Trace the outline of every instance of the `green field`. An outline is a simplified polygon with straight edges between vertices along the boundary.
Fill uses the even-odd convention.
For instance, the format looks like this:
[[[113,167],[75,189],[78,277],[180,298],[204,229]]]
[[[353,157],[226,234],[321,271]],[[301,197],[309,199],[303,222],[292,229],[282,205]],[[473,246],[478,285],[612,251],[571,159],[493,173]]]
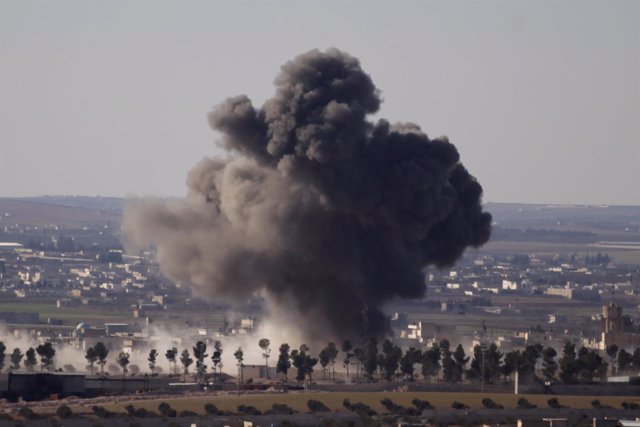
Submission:
[[[17,301],[15,302],[0,302],[0,312],[16,312],[39,313],[41,321],[46,321],[47,318],[52,318],[61,319],[69,322],[92,321],[103,320],[108,321],[118,318],[129,317],[128,311],[124,311],[117,307],[94,307],[96,306],[67,307],[57,308],[55,302],[47,303],[33,303]]]
[[[539,254],[543,255],[564,254],[568,255],[573,254],[590,254],[592,257],[598,253],[606,253],[611,256],[614,262],[621,264],[636,265],[640,265],[640,251],[632,249],[599,248],[585,244],[526,241],[491,241],[481,248],[474,251],[473,253],[480,254],[497,254],[502,255],[525,254]]]
[[[203,396],[180,398],[128,401],[105,405],[111,411],[124,412],[124,407],[129,404],[157,412],[159,403],[166,402],[178,411],[190,410],[203,415],[205,403],[212,403],[222,410],[236,412],[239,404],[255,406],[259,410],[264,411],[271,408],[274,403],[286,404],[300,412],[308,412],[307,401],[313,399],[321,401],[334,411],[346,411],[341,403],[346,398],[350,399],[352,403],[361,402],[367,404],[379,413],[387,412],[379,402],[386,397],[403,406],[412,406],[411,401],[416,398],[429,401],[437,409],[450,409],[452,401],[457,401],[475,409],[482,408],[481,400],[488,397],[507,408],[516,408],[516,403],[519,398],[524,397],[530,402],[541,408],[547,408],[548,395],[517,395],[498,393],[454,393],[432,392],[298,392],[300,393],[268,394],[256,394],[236,396]],[[554,396],[559,399],[560,403],[571,408],[591,408],[591,400],[598,399],[604,405],[609,405],[615,408],[621,408],[622,401],[631,401],[640,403],[640,397],[602,396]]]

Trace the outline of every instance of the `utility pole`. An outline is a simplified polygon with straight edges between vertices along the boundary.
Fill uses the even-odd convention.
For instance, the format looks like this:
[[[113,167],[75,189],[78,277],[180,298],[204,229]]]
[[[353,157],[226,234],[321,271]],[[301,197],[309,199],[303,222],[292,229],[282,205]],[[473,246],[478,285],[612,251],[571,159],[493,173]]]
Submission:
[[[517,395],[519,394],[519,355],[516,359],[515,375],[514,388],[514,394]]]
[[[480,347],[482,358],[482,364],[481,385],[481,390],[483,394],[484,392],[485,378],[485,360],[486,346],[483,342]]]

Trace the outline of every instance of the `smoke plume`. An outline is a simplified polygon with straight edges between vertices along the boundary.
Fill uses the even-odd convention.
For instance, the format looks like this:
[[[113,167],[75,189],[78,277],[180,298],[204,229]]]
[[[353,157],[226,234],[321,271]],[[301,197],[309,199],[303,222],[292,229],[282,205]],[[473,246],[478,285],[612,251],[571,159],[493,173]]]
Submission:
[[[393,298],[421,298],[425,292],[424,269],[431,265],[440,267],[452,265],[468,246],[478,247],[489,240],[491,216],[481,208],[482,187],[459,161],[459,153],[446,137],[431,139],[415,124],[391,124],[384,119],[372,124],[366,117],[378,111],[381,102],[379,92],[356,58],[333,48],[325,52],[312,50],[285,64],[275,82],[276,94],[258,109],[243,95],[227,99],[208,115],[210,126],[224,135],[221,144],[230,154],[226,160],[205,158],[187,175],[188,196],[175,204],[152,200],[132,201],[125,214],[125,229],[130,246],[155,246],[160,267],[171,278],[192,284],[198,294],[242,300],[262,289],[279,303],[280,310],[289,311],[309,337],[354,337],[387,333],[388,323],[380,307]]]

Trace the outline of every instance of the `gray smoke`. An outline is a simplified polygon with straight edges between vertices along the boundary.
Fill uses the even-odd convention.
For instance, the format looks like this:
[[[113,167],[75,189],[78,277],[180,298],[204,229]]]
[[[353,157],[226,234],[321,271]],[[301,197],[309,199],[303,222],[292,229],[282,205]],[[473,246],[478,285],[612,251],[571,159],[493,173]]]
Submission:
[[[431,265],[440,267],[452,265],[468,246],[478,247],[489,240],[491,216],[481,208],[482,187],[460,162],[457,150],[445,137],[431,139],[414,124],[391,124],[383,119],[374,124],[366,119],[380,107],[379,91],[354,57],[335,49],[324,52],[314,50],[301,55],[284,65],[275,81],[276,94],[259,109],[245,96],[229,98],[209,113],[210,126],[223,134],[222,145],[231,153],[227,160],[205,158],[187,175],[188,195],[183,201],[169,204],[154,199],[131,203],[125,214],[125,229],[130,244],[137,247],[154,246],[163,271],[171,278],[192,284],[199,294],[242,300],[262,289],[301,318],[298,323],[310,337],[351,337],[386,334],[388,322],[380,307],[393,298],[421,298],[425,292],[424,269]]]

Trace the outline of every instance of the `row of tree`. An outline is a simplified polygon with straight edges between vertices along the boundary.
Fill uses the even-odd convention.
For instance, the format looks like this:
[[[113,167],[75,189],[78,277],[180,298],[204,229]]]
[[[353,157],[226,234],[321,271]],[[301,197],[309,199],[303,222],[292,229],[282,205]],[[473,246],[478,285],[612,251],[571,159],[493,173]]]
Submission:
[[[609,364],[597,351],[583,347],[576,351],[576,345],[566,342],[560,356],[553,347],[545,347],[540,344],[527,346],[521,351],[500,352],[495,344],[475,346],[471,355],[467,356],[461,344],[453,349],[448,340],[443,340],[424,350],[410,348],[405,351],[386,338],[382,343],[376,338],[371,338],[360,347],[354,347],[349,340],[343,342],[340,348],[332,341],[314,357],[307,344],[293,350],[286,342],[279,347],[275,369],[287,380],[291,370],[295,369],[295,379],[300,382],[312,381],[315,366],[320,365],[324,379],[335,378],[335,366],[342,351],[341,360],[348,378],[354,368],[356,378],[371,380],[376,377],[388,380],[401,379],[414,381],[417,369],[426,381],[442,380],[449,383],[458,383],[466,380],[491,384],[501,380],[508,381],[516,371],[521,377],[540,378],[548,381],[559,379],[565,383],[606,377],[609,365],[619,372],[640,371],[640,347],[632,353],[613,345],[606,348]],[[199,340],[191,350],[184,349],[180,352],[175,346],[167,350],[164,355],[170,366],[170,373],[177,375],[179,362],[185,379],[191,366],[195,363],[195,372],[199,381],[207,381],[210,375],[215,383],[222,371],[223,346],[219,340],[214,342],[209,372],[207,343]],[[19,369],[21,364],[28,370],[34,370],[39,360],[41,371],[53,368],[55,350],[50,342],[28,349],[24,355],[18,347],[9,355],[12,369]],[[97,364],[103,377],[109,351],[101,341],[87,349],[84,356],[92,375]],[[269,377],[270,340],[264,338],[258,341]],[[239,381],[243,383],[244,352],[238,347],[234,353]],[[150,373],[155,375],[160,355],[156,349],[151,349],[147,357]],[[129,354],[121,351],[115,359],[125,376],[129,363]],[[4,368],[6,356],[6,346],[0,341],[0,370]]]
[[[52,345],[53,344],[47,342],[47,343],[39,345],[35,347],[30,347],[24,354],[19,348],[15,348],[10,355],[9,353],[10,368],[14,370],[20,369],[21,363],[24,367],[24,368],[30,371],[34,370],[36,366],[40,363],[41,370],[48,370],[52,368],[54,363],[55,350]],[[6,351],[7,349],[4,342],[0,341],[0,372],[5,368],[5,366],[7,355]]]

